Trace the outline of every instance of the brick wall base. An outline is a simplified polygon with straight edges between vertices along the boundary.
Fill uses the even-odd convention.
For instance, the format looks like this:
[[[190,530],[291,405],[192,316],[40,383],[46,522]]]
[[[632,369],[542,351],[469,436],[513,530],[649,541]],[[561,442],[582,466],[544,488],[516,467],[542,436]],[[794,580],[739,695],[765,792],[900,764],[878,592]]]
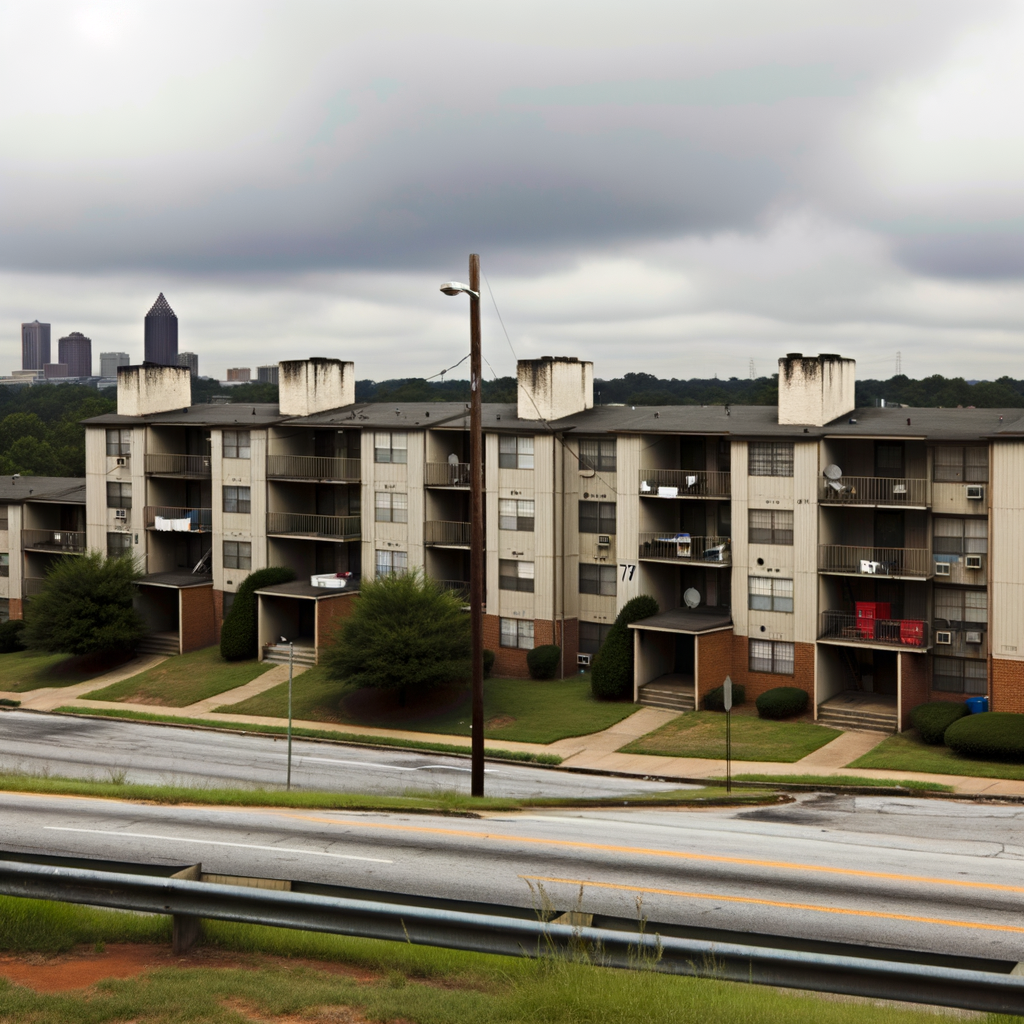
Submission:
[[[1024,661],[991,658],[989,678],[990,709],[994,711],[1024,713]]]
[[[213,589],[214,623],[218,642],[219,642],[224,614],[224,592],[219,590]]]
[[[339,623],[352,615],[358,596],[358,592],[317,600],[316,606],[315,643],[318,663],[324,649],[334,643],[334,635]]]
[[[734,682],[739,682],[733,670],[734,650],[734,636],[729,630],[695,637],[696,648],[698,703],[699,707],[708,692],[722,685],[726,676],[731,676]]]
[[[21,620],[23,617],[23,603],[22,599],[11,598],[9,601],[9,620]]]
[[[527,650],[500,647],[500,621],[498,616],[484,614],[483,620],[484,648],[495,652],[495,660],[491,674],[496,677],[507,678],[528,678]],[[578,619],[566,619],[563,652],[564,673],[567,678],[577,674],[578,635]],[[561,621],[534,620],[534,643],[537,647],[561,642]]]
[[[212,586],[184,587],[179,592],[181,652],[186,653],[217,644],[217,631],[215,619],[213,591]]]
[[[794,644],[794,675],[785,675],[754,672],[749,671],[748,638],[744,636],[733,635],[733,662],[731,674],[734,683],[742,683],[745,687],[747,703],[752,703],[760,694],[777,687],[794,687],[802,689],[808,693],[811,708],[814,702],[815,644],[798,642]]]

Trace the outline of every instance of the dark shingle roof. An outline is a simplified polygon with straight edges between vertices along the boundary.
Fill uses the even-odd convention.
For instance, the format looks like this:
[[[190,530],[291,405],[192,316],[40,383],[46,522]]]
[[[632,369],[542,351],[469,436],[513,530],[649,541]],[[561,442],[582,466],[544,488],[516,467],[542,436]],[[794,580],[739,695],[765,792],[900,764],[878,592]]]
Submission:
[[[0,476],[0,505],[20,504],[26,501],[55,501],[81,504],[85,504],[85,478],[60,478],[32,476],[21,476],[13,480],[11,476]]]

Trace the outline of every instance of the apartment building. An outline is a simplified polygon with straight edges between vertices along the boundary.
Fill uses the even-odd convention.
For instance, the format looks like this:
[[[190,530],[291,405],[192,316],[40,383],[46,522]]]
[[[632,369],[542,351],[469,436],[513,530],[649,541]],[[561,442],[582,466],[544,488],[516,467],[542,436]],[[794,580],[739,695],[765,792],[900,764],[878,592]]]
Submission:
[[[1024,711],[1024,540],[1024,411],[1016,410],[855,409],[853,360],[792,355],[780,360],[779,407],[594,407],[591,363],[551,357],[519,363],[517,404],[485,404],[486,646],[495,651],[498,675],[525,675],[525,653],[536,644],[559,643],[566,675],[597,651],[622,604],[643,592],[656,597],[662,612],[633,626],[636,657],[635,699],[690,708],[729,674],[753,696],[779,684],[804,688],[821,718],[849,722],[850,714],[902,729],[918,702],[988,693],[994,708]],[[450,590],[467,593],[469,575],[469,409],[459,403],[355,403],[353,364],[328,358],[280,363],[280,405],[189,405],[188,369],[151,365],[118,369],[118,413],[87,421],[87,546],[139,556],[147,572],[143,587],[155,642],[184,651],[212,642],[232,596],[249,571],[267,565],[291,565],[299,580],[259,594],[265,657],[283,635],[316,657],[338,615],[346,614],[361,576],[419,567]]]

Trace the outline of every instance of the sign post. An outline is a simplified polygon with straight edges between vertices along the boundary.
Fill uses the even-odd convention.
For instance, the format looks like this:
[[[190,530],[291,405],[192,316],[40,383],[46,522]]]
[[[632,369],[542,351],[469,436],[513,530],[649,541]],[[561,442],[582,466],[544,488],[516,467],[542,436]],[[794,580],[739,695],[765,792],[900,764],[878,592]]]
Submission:
[[[726,771],[727,793],[731,793],[731,711],[733,704],[732,683],[731,676],[727,676],[723,685],[723,702],[726,714]]]

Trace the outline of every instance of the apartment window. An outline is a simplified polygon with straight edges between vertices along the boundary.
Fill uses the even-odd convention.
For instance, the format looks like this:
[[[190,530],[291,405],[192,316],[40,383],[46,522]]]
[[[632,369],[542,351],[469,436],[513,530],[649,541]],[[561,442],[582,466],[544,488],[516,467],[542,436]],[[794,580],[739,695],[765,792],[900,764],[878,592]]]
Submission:
[[[749,642],[749,671],[754,672],[790,675],[794,675],[794,644],[789,642],[753,640],[752,638]]]
[[[228,513],[251,513],[250,487],[234,486],[223,486],[223,512]]]
[[[375,451],[375,463],[383,463],[406,464],[408,444],[407,433],[403,432],[376,432],[374,441]]]
[[[251,542],[223,541],[223,562],[224,568],[239,569],[251,569]]]
[[[534,438],[530,436],[500,436],[499,441],[499,468],[534,469]]]
[[[616,531],[616,504],[612,502],[579,501],[579,533],[615,535]]]
[[[600,649],[606,639],[611,628],[611,624],[579,621],[579,641],[578,650],[582,653],[596,654]]]
[[[7,577],[9,576],[9,553],[0,553],[0,578]]]
[[[937,446],[934,451],[933,477],[936,482],[963,482],[967,483],[988,481],[988,448],[979,446]]]
[[[617,567],[613,566],[594,564],[579,564],[579,593],[607,596],[614,596],[616,592]]]
[[[986,519],[965,519],[937,517],[933,520],[933,550],[935,554],[954,554],[959,555],[987,553],[987,528],[988,524]]]
[[[132,545],[132,538],[130,533],[113,532],[107,534],[107,557],[112,558],[118,557],[130,553]]]
[[[504,590],[534,593],[535,567],[534,562],[499,559],[499,588]]]
[[[770,510],[750,509],[748,515],[748,543],[756,544],[793,545],[793,510]]]
[[[132,486],[130,483],[108,482],[106,486],[107,490],[107,507],[118,509],[131,509],[132,505]]]
[[[5,531],[9,529],[9,515],[8,506],[0,506],[0,531]]]
[[[748,471],[750,476],[762,476],[793,477],[793,444],[786,442],[751,442],[748,447]]]
[[[124,428],[122,429],[106,429],[106,454],[109,456],[125,456],[130,455],[131,428]]]
[[[965,590],[936,586],[934,590],[934,614],[937,619],[946,621],[951,629],[975,629],[987,627],[988,615],[987,590]]]
[[[408,553],[403,551],[383,550],[376,550],[376,573],[377,577],[393,574],[404,574],[408,568]]]
[[[499,499],[499,529],[530,532],[534,532],[535,510],[535,500],[511,499]]]
[[[933,677],[932,688],[937,691],[972,694],[985,694],[987,690],[987,664],[985,659],[961,659],[939,656],[934,656],[933,661]]]
[[[616,441],[612,439],[588,439],[584,438],[579,441],[579,464],[581,469],[612,472],[616,472]]]
[[[752,610],[786,612],[793,612],[793,580],[772,577],[750,576],[748,580],[748,607]]]
[[[525,620],[506,618],[500,618],[500,646],[503,647],[530,650],[534,648],[534,624],[532,620]]]
[[[385,522],[408,523],[408,499],[406,493],[382,492],[375,492],[375,522]]]
[[[250,431],[244,430],[224,430],[222,438],[223,442],[223,458],[249,459],[251,451]]]

